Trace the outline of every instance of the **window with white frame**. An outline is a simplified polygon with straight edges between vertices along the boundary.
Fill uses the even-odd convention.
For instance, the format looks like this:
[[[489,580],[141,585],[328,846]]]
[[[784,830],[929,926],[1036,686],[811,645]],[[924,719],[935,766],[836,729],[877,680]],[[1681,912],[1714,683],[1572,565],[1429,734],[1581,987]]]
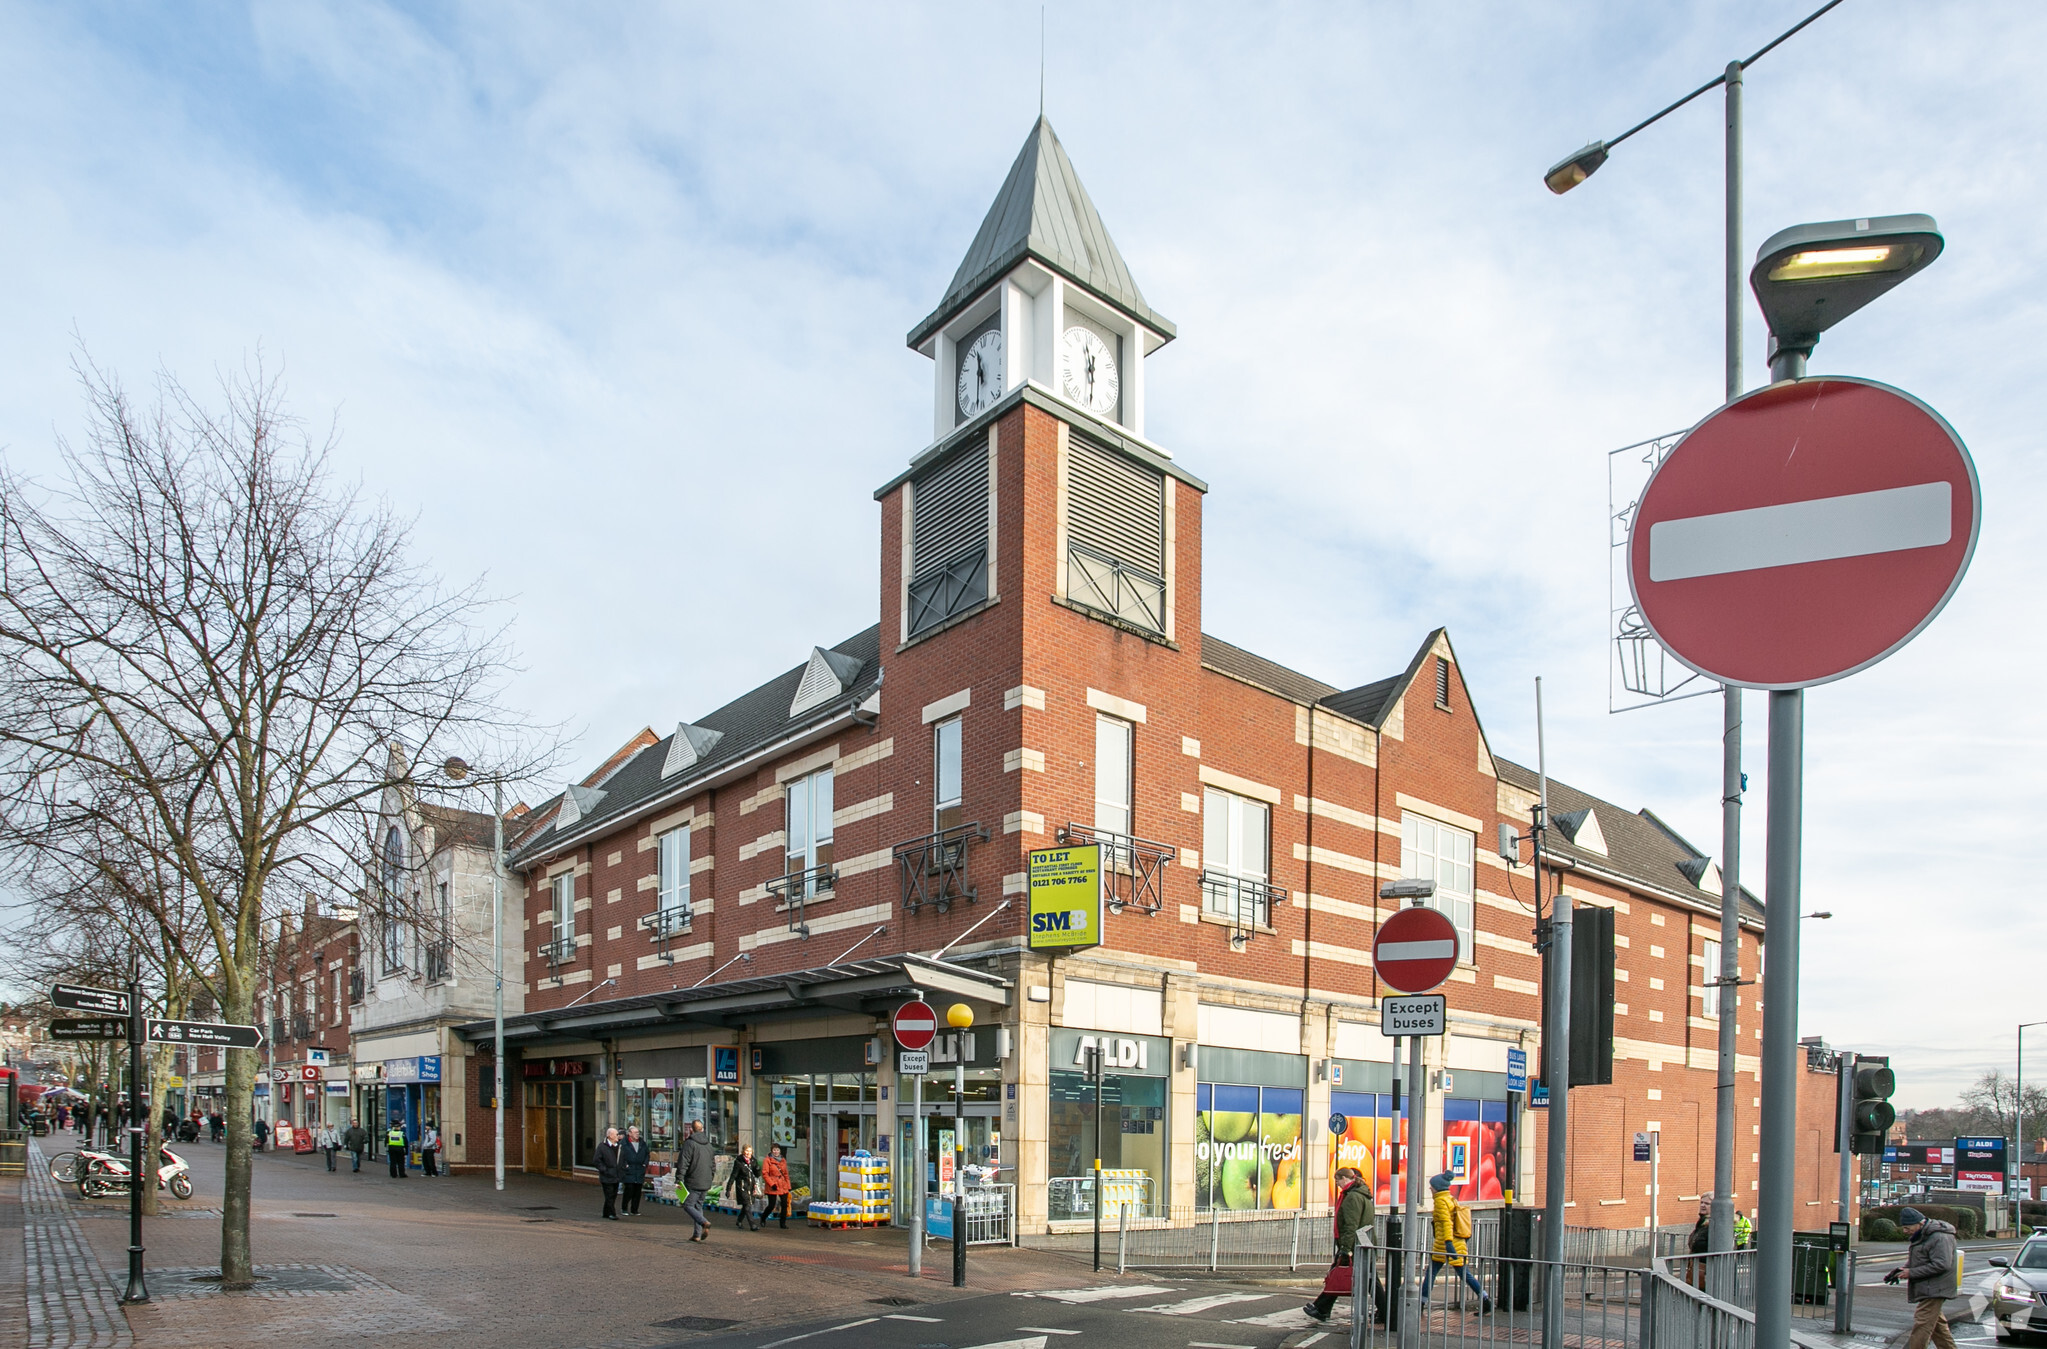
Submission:
[[[956,717],[936,723],[933,732],[934,832],[944,831],[963,822],[962,749],[962,721]]]
[[[381,887],[382,929],[382,973],[390,976],[406,969],[411,938],[408,924],[404,920],[404,883],[408,865],[406,841],[401,827],[392,824],[387,831],[383,848]]]
[[[690,892],[691,828],[686,824],[661,834],[658,839],[658,913],[668,922],[678,921],[690,913]]]
[[[344,971],[338,964],[333,971],[334,987],[332,1024],[337,1026],[341,1024],[345,1001],[343,995],[343,985]]]
[[[410,935],[408,926],[399,915],[401,900],[394,896],[387,901],[388,907],[382,922],[382,949],[383,975],[390,975],[402,972],[406,967],[406,960],[410,944]]]
[[[1204,789],[1202,883],[1204,910],[1238,922],[1270,923],[1268,905],[1270,808],[1266,803],[1213,788]]]
[[[1715,982],[1722,976],[1720,970],[1722,946],[1717,939],[1705,939],[1702,944],[1703,956],[1700,981],[1702,986],[1702,1015],[1716,1018],[1720,1015],[1721,999],[1725,990]]]
[[[1403,812],[1402,877],[1435,880],[1436,890],[1430,905],[1451,918],[1459,933],[1461,963],[1475,963],[1475,905],[1473,889],[1474,836],[1471,832],[1410,812]]]
[[[554,939],[563,944],[563,950],[573,950],[575,931],[575,873],[571,870],[553,878]]]
[[[833,859],[833,771],[827,768],[793,780],[787,785],[787,874],[796,874],[830,866]],[[814,876],[804,887],[807,895],[814,895],[820,889]]]
[[[1130,722],[1099,714],[1096,725],[1096,801],[1094,826],[1097,831],[1125,835],[1134,834],[1133,783],[1134,728]]]

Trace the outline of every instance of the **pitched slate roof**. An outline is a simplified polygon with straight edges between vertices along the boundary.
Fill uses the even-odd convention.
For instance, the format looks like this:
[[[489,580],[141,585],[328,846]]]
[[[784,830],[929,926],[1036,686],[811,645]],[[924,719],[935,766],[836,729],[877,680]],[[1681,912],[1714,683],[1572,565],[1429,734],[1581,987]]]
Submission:
[[[1608,851],[1605,857],[1575,845],[1559,830],[1550,830],[1545,846],[1548,851],[1717,907],[1721,897],[1694,884],[1682,865],[1707,856],[1648,811],[1632,812],[1551,777],[1548,786],[1551,817],[1588,808],[1596,813]],[[1494,761],[1502,781],[1533,793],[1539,782],[1536,771],[1496,756]],[[1745,885],[1741,888],[1743,917],[1760,920],[1763,916],[1763,905]]]
[[[1049,122],[1041,115],[1025,142],[939,306],[908,334],[908,345],[914,350],[1027,255],[1100,297],[1170,341],[1177,333],[1173,323],[1149,308]]]
[[[564,831],[549,823],[519,840],[520,855],[570,836],[603,832],[656,797],[686,794],[688,784],[707,779],[762,748],[829,719],[864,701],[880,684],[879,629],[877,625],[828,649],[849,659],[837,663],[855,670],[841,694],[792,717],[789,711],[809,663],[808,659],[716,710],[690,721],[692,726],[721,732],[719,740],[691,768],[664,779],[661,773],[673,734],[643,746],[603,781],[601,798]],[[558,796],[536,808],[535,815],[551,815]]]
[[[423,803],[418,809],[421,820],[433,829],[436,849],[454,846],[467,846],[489,849],[494,846],[493,816],[489,813]]]
[[[1203,664],[1240,680],[1269,690],[1297,703],[1314,704],[1339,691],[1336,687],[1262,657],[1206,633],[1201,636],[1201,660]]]

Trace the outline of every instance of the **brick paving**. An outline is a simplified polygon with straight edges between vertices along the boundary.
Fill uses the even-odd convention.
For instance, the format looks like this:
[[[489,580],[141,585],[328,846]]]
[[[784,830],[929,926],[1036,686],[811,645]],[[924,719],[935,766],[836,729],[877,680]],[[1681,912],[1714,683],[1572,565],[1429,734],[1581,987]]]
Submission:
[[[127,1267],[125,1229],[119,1246],[121,1278],[118,1282],[100,1262],[72,1211],[74,1202],[49,1176],[47,1154],[31,1139],[20,1204],[25,1292],[25,1342],[28,1349],[125,1349],[134,1342],[118,1302]]]
[[[888,1297],[923,1302],[1070,1286],[1075,1267],[1067,1257],[980,1247],[972,1255],[968,1290],[950,1288],[949,1247],[932,1247],[918,1282],[906,1277],[906,1234],[896,1230],[828,1232],[801,1226],[747,1233],[722,1220],[706,1245],[692,1245],[679,1210],[651,1205],[636,1221],[601,1222],[595,1186],[514,1174],[500,1195],[487,1176],[393,1180],[383,1170],[328,1173],[320,1156],[263,1155],[255,1160],[253,1239],[258,1274],[278,1277],[232,1294],[193,1280],[217,1269],[222,1148],[202,1143],[186,1149],[198,1193],[185,1205],[165,1198],[166,1217],[144,1225],[152,1303],[123,1310],[116,1301],[126,1269],[125,1200],[86,1201],[67,1196],[41,1172],[41,1196],[23,1207],[32,1325],[39,1281],[47,1335],[33,1346],[281,1344],[300,1349],[430,1332],[438,1349],[509,1349],[530,1344],[608,1349],[656,1349],[699,1337],[834,1316]]]

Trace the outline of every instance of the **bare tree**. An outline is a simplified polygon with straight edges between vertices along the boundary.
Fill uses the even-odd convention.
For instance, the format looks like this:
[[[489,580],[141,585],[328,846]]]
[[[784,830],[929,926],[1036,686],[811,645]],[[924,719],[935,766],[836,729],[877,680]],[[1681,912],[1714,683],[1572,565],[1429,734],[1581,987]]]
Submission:
[[[262,967],[262,922],[300,893],[351,891],[366,864],[367,821],[394,779],[424,795],[443,787],[430,767],[455,750],[503,766],[521,763],[523,729],[498,700],[508,664],[477,587],[446,588],[408,558],[408,527],[384,508],[335,483],[326,463],[332,440],[316,443],[284,409],[279,384],[259,367],[225,382],[214,407],[162,374],[149,407],[138,408],[111,375],[81,361],[89,429],[79,444],[62,444],[63,480],[47,488],[0,467],[0,800],[18,848],[99,830],[137,851],[160,854],[202,919],[204,951],[184,932],[166,934],[227,1021],[248,1023]],[[227,1159],[221,1253],[224,1286],[248,1286],[251,1111],[257,1054],[237,1049],[226,1054]]]

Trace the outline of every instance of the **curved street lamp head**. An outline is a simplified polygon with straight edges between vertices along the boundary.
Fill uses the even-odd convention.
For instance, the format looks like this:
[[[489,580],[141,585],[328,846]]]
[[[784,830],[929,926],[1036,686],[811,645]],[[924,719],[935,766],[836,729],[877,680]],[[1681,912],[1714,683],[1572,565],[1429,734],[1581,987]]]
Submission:
[[[458,756],[452,756],[444,762],[443,772],[450,780],[458,782],[465,780],[468,776],[471,770],[467,761]]]
[[[1933,218],[1921,213],[1796,225],[1772,235],[1760,248],[1750,275],[1750,285],[1772,335],[1771,361],[1775,375],[1782,355],[1786,378],[1803,373],[1803,360],[1823,332],[1929,265],[1941,254],[1945,242]]]
[[[1595,141],[1558,163],[1544,174],[1544,184],[1552,193],[1560,195],[1567,192],[1587,179],[1602,166],[1608,157],[1609,145],[1603,141]]]

